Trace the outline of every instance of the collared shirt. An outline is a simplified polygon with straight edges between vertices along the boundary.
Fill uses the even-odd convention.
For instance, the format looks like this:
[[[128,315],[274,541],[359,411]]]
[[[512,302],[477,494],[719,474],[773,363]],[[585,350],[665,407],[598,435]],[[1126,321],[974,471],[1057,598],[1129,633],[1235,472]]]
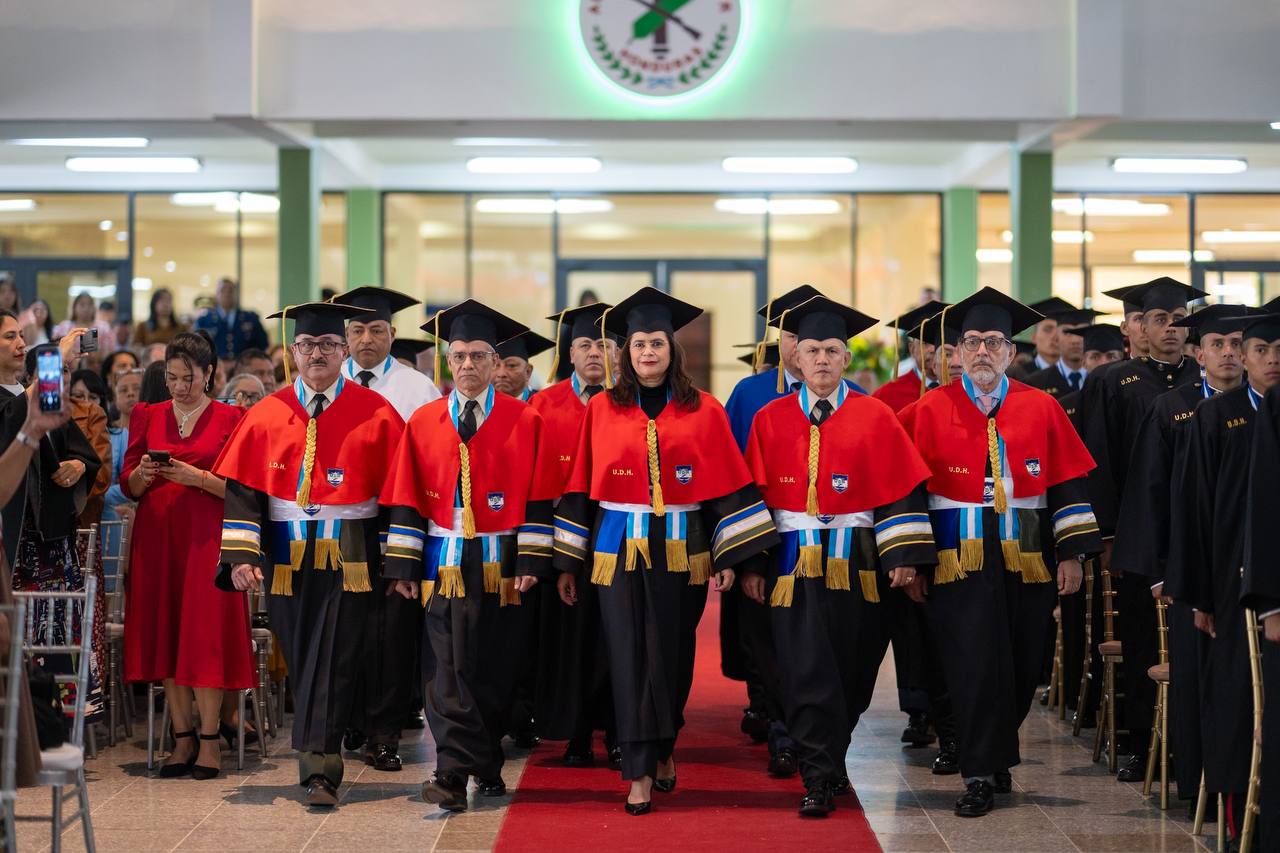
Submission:
[[[338,395],[339,387],[343,380],[341,374],[333,383],[321,392],[314,391],[299,378],[295,384],[295,390],[304,409],[310,413],[312,408],[314,399],[318,393],[323,393],[326,399],[325,407],[332,405]]]
[[[571,377],[576,396],[582,401],[584,405],[589,403],[591,397],[587,389],[591,387],[587,381],[578,375],[575,370]],[[595,387],[603,388],[602,384],[598,383]]]
[[[2,384],[0,387],[9,392],[15,396],[19,396],[24,393],[25,389],[21,384]]]
[[[844,401],[847,395],[847,390],[843,379],[834,391],[824,397],[817,397],[806,384],[798,390],[799,402],[807,417],[811,418],[820,400],[826,400],[831,407],[831,413],[826,417],[830,418]]]
[[[1056,364],[1063,377],[1070,383],[1070,377],[1072,373],[1078,374],[1080,383],[1082,388],[1084,380],[1089,373],[1083,365],[1077,368],[1071,368],[1066,365],[1064,360],[1060,359]]]
[[[1042,370],[1052,366],[1053,363],[1046,360],[1038,353],[1037,353],[1034,360],[1036,367]]]
[[[370,383],[370,387],[380,379],[390,367],[393,360],[389,354],[384,360],[370,368],[361,367],[351,356],[343,361],[342,372],[349,378],[359,382],[359,374],[367,370],[374,375]]]
[[[233,326],[239,308],[234,308],[229,311],[225,311],[220,306],[216,306],[216,313],[219,318],[225,321],[228,327]]]
[[[489,385],[475,398],[469,397],[455,387],[450,396],[450,409],[455,418],[460,418],[468,401],[473,401],[478,403],[474,411],[477,430],[482,426],[493,404],[495,391],[493,386]]]
[[[1009,385],[1007,376],[1002,376],[994,389],[989,392],[984,392],[973,383],[968,374],[963,374],[962,381],[964,388],[969,397],[984,415],[989,415],[1002,401],[1008,389]]]

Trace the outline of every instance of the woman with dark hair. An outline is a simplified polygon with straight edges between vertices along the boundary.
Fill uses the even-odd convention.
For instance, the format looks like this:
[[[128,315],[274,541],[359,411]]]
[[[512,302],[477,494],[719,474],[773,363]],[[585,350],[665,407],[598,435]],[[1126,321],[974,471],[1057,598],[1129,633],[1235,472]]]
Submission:
[[[734,441],[724,409],[714,398],[693,386],[673,333],[703,312],[649,286],[603,313],[603,331],[625,336],[615,385],[589,402],[572,472],[555,518],[555,562],[561,599],[568,605],[576,603],[578,583],[595,583],[609,658],[623,777],[631,783],[625,809],[634,816],[649,812],[651,788],[667,793],[676,787],[676,769],[672,754],[692,682],[696,628],[705,604],[709,579],[721,593],[733,586],[735,565],[779,542],[770,515]]]
[[[96,405],[106,411],[109,393],[102,377],[90,370],[80,369],[71,373],[69,380],[70,387],[69,396],[74,401],[80,401]]]
[[[150,404],[163,403],[172,399],[165,379],[166,369],[166,361],[160,360],[151,364],[145,369],[139,394],[139,402]]]
[[[166,288],[159,288],[153,292],[150,302],[149,316],[136,324],[131,342],[136,347],[143,347],[155,343],[169,343],[178,333],[190,331],[189,326],[178,319],[174,310],[172,292]]]
[[[109,354],[104,361],[101,372],[101,378],[109,390],[114,388],[118,376],[130,372],[139,366],[137,356],[131,351],[127,349],[119,349]]]
[[[96,329],[98,333],[98,352],[112,352],[118,348],[113,330],[110,324],[97,317],[97,306],[93,298],[89,293],[81,292],[72,301],[69,318],[53,328],[52,338],[60,338],[76,328]]]
[[[131,417],[129,444],[121,471],[122,493],[138,501],[132,540],[126,602],[125,677],[128,681],[163,681],[174,730],[176,748],[160,772],[162,777],[190,775],[201,780],[219,775],[223,691],[245,689],[254,684],[247,611],[242,597],[212,588],[219,557],[224,480],[209,472],[243,412],[239,409],[213,400],[207,395],[213,372],[214,353],[206,337],[186,332],[175,335],[167,347],[163,370],[171,399],[168,403],[135,405]],[[193,711],[198,712],[200,729],[198,749]]]
[[[28,348],[53,341],[55,337],[55,328],[51,316],[51,311],[47,302],[42,299],[37,299],[31,305],[29,310],[30,320],[23,324],[23,336]]]

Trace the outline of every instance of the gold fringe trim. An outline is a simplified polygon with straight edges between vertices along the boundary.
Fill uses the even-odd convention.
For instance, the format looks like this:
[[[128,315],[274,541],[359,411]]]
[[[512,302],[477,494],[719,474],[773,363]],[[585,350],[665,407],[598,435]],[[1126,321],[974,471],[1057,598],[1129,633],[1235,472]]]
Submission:
[[[667,571],[680,573],[689,571],[689,558],[686,540],[674,540],[668,539],[665,544]]]
[[[709,552],[702,552],[689,556],[689,570],[690,576],[689,585],[704,585],[708,583],[711,572],[712,560]]]
[[[435,585],[435,581],[425,580],[420,583],[420,600],[423,607],[427,606],[434,590]]]
[[[983,566],[983,541],[978,539],[961,540],[959,547],[959,567],[964,572],[973,572],[981,570]]]
[[[962,569],[956,549],[944,549],[938,551],[938,565],[934,573],[933,580],[934,585],[949,583],[965,579],[967,575],[966,571]]]
[[[822,545],[808,545],[799,547],[797,562],[793,574],[798,577],[807,578],[814,578],[821,577],[823,573],[822,566]]]
[[[778,577],[773,591],[770,597],[770,605],[776,607],[792,607],[794,588],[794,577],[790,575]]]
[[[282,596],[293,596],[292,583],[292,577],[294,569],[289,564],[275,564],[270,594]]]
[[[806,503],[806,513],[811,516],[817,516],[819,512],[816,485],[818,475],[820,444],[820,431],[816,425],[811,425],[809,429],[809,439],[807,463],[808,485]]]
[[[613,582],[617,559],[617,555],[597,552],[594,555],[591,582],[598,585],[610,586]]]
[[[876,572],[869,570],[861,570],[858,572],[863,599],[867,603],[880,603],[880,598],[878,591]]]
[[[844,558],[829,558],[827,562],[825,578],[826,589],[845,590],[850,590],[849,560]]]
[[[457,566],[442,566],[439,570],[437,585],[439,594],[445,598],[465,598],[466,592],[461,567]]]
[[[368,570],[367,562],[344,562],[342,563],[343,581],[343,592],[364,593],[372,591]]]
[[[472,507],[472,486],[469,453],[467,446],[464,442],[459,442],[460,461],[461,499],[463,510],[463,535],[466,540],[474,539],[476,535],[476,523],[474,511]]]
[[[637,568],[637,557],[643,559],[645,568],[652,568],[652,564],[649,547],[649,541],[645,539],[633,539],[629,538],[624,541],[626,546],[625,557],[625,571],[631,572]]]
[[[316,418],[310,417],[307,423],[304,454],[302,464],[302,472],[301,479],[296,496],[296,505],[300,507],[306,507],[310,505],[311,488],[311,477],[314,465],[316,448],[316,435],[317,429]]]
[[[486,593],[500,593],[503,579],[501,575],[501,563],[483,563],[483,591]]]
[[[290,541],[289,545],[290,555],[290,568],[294,571],[300,570],[305,553],[306,540],[300,540],[298,541]]]
[[[501,580],[500,602],[500,606],[503,607],[510,605],[517,606],[521,604],[521,593],[515,588],[515,579],[511,578],[505,578]]]
[[[1053,579],[1044,561],[1041,552],[1021,553],[1021,566],[1023,583],[1042,583],[1049,582]]]
[[[315,550],[314,569],[323,571],[339,569],[341,560],[340,553],[339,540],[333,539],[316,539],[315,544]]]
[[[1006,570],[1012,572],[1021,572],[1023,567],[1022,564],[1022,554],[1019,542],[1015,540],[1007,541],[1002,540],[1000,544],[1003,558]]]

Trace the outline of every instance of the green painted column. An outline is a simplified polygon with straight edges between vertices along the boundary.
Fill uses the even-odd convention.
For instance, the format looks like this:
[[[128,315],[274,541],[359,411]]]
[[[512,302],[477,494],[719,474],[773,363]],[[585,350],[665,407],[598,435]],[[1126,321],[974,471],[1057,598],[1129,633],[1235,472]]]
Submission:
[[[1011,227],[1013,235],[1012,297],[1029,304],[1052,296],[1053,247],[1052,238],[1053,159],[1052,152],[1023,152],[1015,149],[1011,157],[1010,194]]]
[[[382,201],[380,191],[372,188],[350,189],[346,194],[347,287],[352,288],[367,284],[382,285]]]
[[[319,254],[320,232],[319,225],[320,191],[317,159],[313,151],[307,148],[283,148],[278,151],[278,192],[280,203],[278,218],[278,293],[280,307],[319,299]]]
[[[973,188],[952,188],[944,192],[942,200],[943,234],[943,274],[942,297],[944,301],[955,302],[975,292],[978,287],[978,264],[976,254],[978,246],[978,191]]]

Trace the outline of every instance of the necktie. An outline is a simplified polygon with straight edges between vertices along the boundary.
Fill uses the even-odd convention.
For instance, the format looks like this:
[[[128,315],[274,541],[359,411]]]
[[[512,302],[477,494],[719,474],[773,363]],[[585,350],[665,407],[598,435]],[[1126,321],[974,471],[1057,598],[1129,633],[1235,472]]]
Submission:
[[[367,370],[363,370],[358,373],[356,378],[358,379],[362,386],[368,388],[375,377],[372,371]]]
[[[602,385],[587,385],[584,390],[589,400],[604,389]]]
[[[1080,385],[1081,375],[1079,371],[1072,371],[1068,376],[1068,380],[1073,390],[1080,390],[1081,384]]]
[[[477,401],[469,400],[465,404],[463,412],[459,419],[459,435],[464,442],[468,442],[474,436],[478,428],[476,418]]]
[[[979,395],[979,401],[985,414],[989,415],[996,405],[996,398],[992,395]]]
[[[811,423],[815,425],[820,425],[829,417],[833,410],[831,403],[825,399],[820,399],[814,406],[811,412],[810,417]]]
[[[312,415],[313,418],[318,417],[324,409],[327,398],[324,394],[318,394],[314,400]]]
[[[790,384],[790,391],[794,392],[798,391],[803,383],[800,381],[795,381]]]
[[[939,386],[940,383],[936,381],[927,381],[927,390],[931,390]]]

